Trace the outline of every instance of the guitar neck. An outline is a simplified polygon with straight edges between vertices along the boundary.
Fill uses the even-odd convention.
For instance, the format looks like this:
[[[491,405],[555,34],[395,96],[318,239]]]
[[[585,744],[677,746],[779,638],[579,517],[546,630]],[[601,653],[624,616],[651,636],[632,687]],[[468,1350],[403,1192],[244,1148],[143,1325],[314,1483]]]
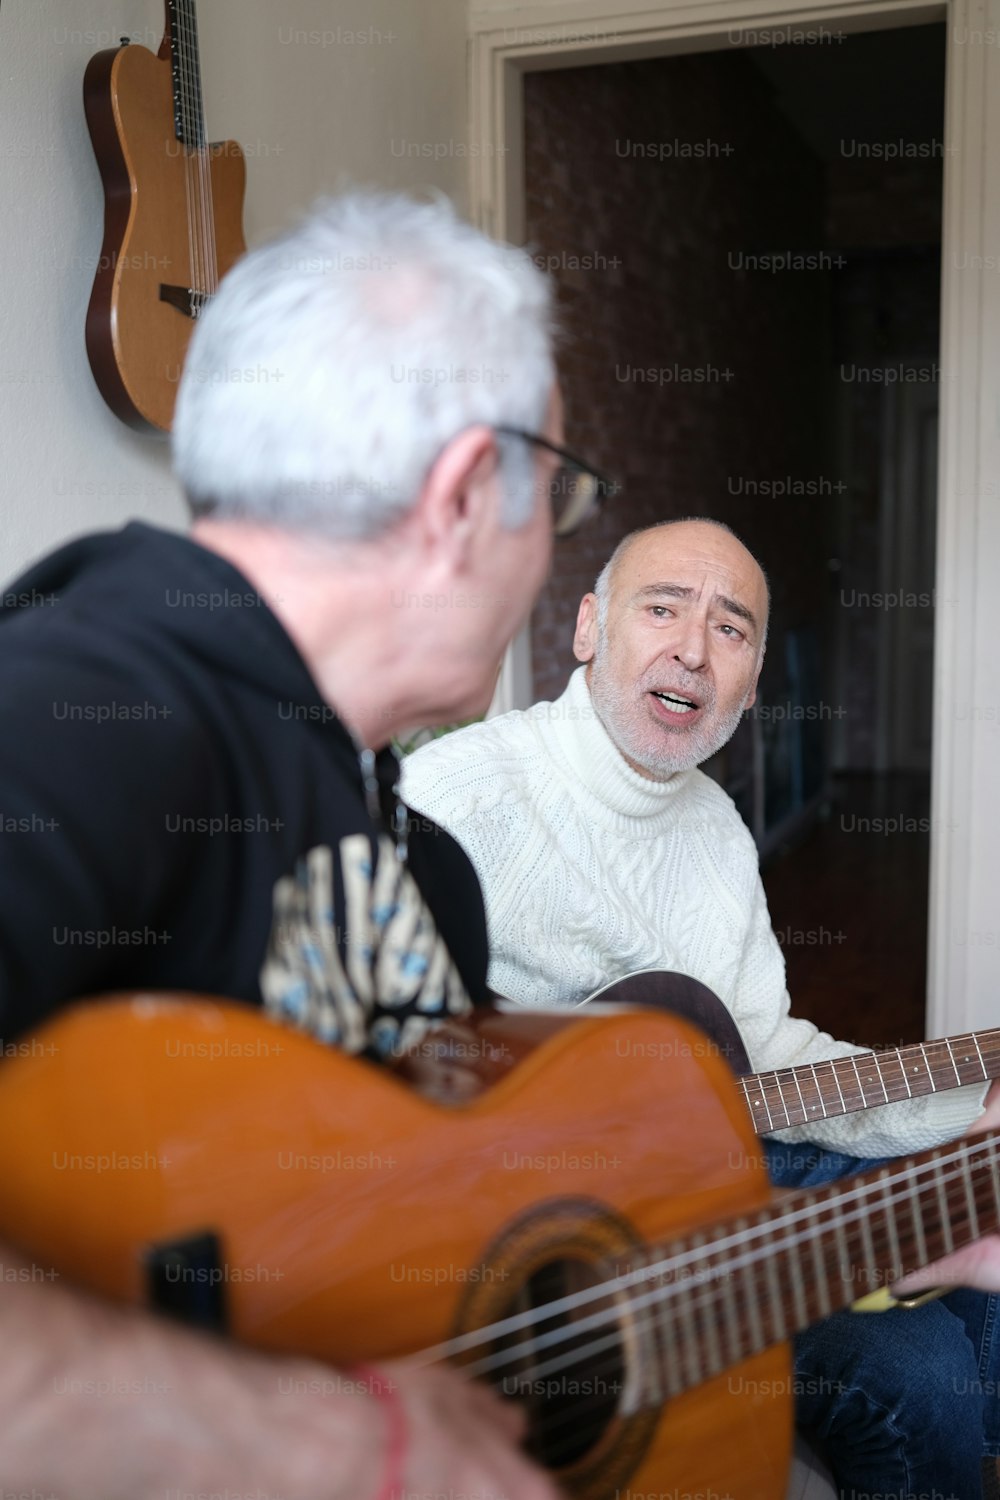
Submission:
[[[622,1280],[638,1325],[655,1328],[660,1353],[648,1373],[647,1401],[662,1401],[712,1377],[913,1270],[1000,1227],[1000,1133],[967,1143],[947,1145],[892,1167],[822,1189],[792,1192],[760,1212],[645,1252]]]
[[[206,141],[197,22],[195,0],[166,0],[166,34],[169,38],[174,100],[174,125],[178,142],[192,150],[204,149]]]
[[[853,1054],[843,1058],[769,1072],[744,1075],[738,1082],[758,1132],[766,1132],[1000,1077],[1000,1027],[879,1052]]]

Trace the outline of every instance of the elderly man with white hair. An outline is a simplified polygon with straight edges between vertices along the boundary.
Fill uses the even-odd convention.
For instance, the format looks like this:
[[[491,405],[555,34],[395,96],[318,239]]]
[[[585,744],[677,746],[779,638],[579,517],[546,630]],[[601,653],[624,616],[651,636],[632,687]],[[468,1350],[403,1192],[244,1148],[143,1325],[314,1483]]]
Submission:
[[[485,998],[486,952],[482,902],[467,858],[440,830],[413,829],[394,790],[399,770],[389,741],[410,723],[480,713],[489,702],[498,658],[527,613],[548,566],[553,522],[549,491],[562,429],[549,332],[549,286],[527,255],[491,243],[443,205],[358,193],[322,205],[303,225],[238,262],[197,324],[178,398],[173,452],[194,520],[188,536],[138,523],[72,542],[11,586],[0,614],[0,686],[7,730],[0,745],[0,806],[18,844],[0,864],[0,1032],[7,1047],[77,996],[106,990],[190,990],[241,999],[353,1053],[392,1048]],[[280,1495],[287,1500],[353,1500],[444,1492],[555,1500],[553,1483],[519,1452],[517,1413],[455,1373],[390,1363],[376,1371],[335,1372],[315,1361],[252,1353],[76,1292],[4,1249],[0,1282],[0,1472],[5,1493],[120,1500],[175,1494]],[[406,595],[477,599],[477,608],[397,608]],[[259,1108],[269,1110],[264,1067]],[[348,937],[365,932],[365,954]]]

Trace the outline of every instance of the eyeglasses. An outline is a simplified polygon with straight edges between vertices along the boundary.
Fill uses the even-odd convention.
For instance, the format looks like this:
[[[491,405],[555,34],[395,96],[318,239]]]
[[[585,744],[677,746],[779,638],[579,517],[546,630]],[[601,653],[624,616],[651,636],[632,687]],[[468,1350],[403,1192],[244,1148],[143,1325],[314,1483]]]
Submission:
[[[494,430],[498,433],[519,438],[549,451],[561,459],[561,466],[553,476],[550,486],[555,536],[562,537],[571,534],[581,523],[595,515],[605,499],[618,493],[620,486],[580,459],[540,435],[514,427],[498,426]]]

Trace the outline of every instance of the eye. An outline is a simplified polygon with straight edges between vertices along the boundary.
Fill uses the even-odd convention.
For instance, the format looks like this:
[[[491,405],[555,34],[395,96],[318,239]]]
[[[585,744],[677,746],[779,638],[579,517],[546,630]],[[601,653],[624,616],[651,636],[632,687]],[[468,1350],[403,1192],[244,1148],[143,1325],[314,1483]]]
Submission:
[[[672,613],[667,606],[659,605],[652,605],[650,610],[654,617],[658,619],[666,618]]]
[[[719,627],[722,632],[728,633],[728,638],[733,639],[745,639],[745,635],[743,631],[730,624],[723,624]]]

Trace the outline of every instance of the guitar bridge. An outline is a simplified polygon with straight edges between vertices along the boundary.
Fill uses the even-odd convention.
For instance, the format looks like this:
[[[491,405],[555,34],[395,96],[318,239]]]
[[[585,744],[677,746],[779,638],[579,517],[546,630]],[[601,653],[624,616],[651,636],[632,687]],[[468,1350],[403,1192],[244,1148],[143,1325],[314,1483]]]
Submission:
[[[210,1231],[152,1245],[146,1253],[145,1264],[148,1305],[159,1312],[209,1332],[224,1334],[227,1330],[227,1313],[225,1293],[226,1269],[218,1236]]]
[[[185,316],[196,320],[210,299],[211,294],[206,291],[161,283],[159,291],[159,299],[173,306]]]

